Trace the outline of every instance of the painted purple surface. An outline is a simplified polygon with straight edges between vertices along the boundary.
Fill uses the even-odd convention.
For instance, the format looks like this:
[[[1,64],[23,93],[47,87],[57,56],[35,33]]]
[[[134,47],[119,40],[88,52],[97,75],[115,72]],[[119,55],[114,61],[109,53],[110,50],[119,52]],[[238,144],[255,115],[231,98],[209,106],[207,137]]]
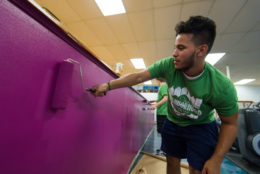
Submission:
[[[58,72],[57,65],[67,58],[71,58],[81,63],[83,70],[84,86],[88,87],[111,80],[113,76],[96,64],[91,61],[11,3],[5,0],[0,0],[0,126],[0,173],[5,174],[108,174],[126,174],[131,162],[147,136],[153,125],[153,113],[148,110],[141,110],[144,106],[142,97],[129,88],[120,89],[109,92],[105,98],[95,98],[89,94],[82,91],[79,70],[74,70],[72,77],[72,90],[65,110],[51,110],[51,104]]]

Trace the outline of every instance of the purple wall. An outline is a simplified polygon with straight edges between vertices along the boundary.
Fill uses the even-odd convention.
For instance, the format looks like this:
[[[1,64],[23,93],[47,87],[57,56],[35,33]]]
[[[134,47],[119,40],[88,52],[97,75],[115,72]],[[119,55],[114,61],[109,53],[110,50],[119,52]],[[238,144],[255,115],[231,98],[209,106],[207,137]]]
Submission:
[[[105,98],[95,98],[91,95],[82,91],[80,83],[79,71],[75,69],[72,79],[72,92],[66,109],[54,111],[50,106],[57,76],[57,64],[70,57],[82,64],[85,87],[89,87],[112,79],[116,76],[108,70],[87,52],[77,49],[77,45],[73,46],[73,42],[66,42],[55,34],[34,19],[10,2],[5,0],[0,0],[0,173],[5,174],[118,174],[126,174],[131,162],[153,126],[153,113],[149,111],[143,111],[144,104],[141,96],[129,88],[120,89],[109,92]]]

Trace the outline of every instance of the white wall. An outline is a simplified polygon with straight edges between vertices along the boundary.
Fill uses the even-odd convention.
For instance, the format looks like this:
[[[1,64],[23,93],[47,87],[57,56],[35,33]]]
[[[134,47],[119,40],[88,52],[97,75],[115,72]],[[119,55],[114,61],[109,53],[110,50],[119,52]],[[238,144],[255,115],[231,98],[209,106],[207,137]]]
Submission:
[[[252,101],[256,102],[260,101],[260,87],[258,86],[235,86],[236,90],[237,90],[238,100],[243,101]]]
[[[145,97],[148,101],[156,101],[158,96],[158,93],[140,93],[141,95]],[[156,110],[154,110],[154,122],[158,121],[156,119]]]
[[[158,94],[159,93],[141,93],[143,92],[139,93],[149,101],[154,101],[155,100],[156,102]]]

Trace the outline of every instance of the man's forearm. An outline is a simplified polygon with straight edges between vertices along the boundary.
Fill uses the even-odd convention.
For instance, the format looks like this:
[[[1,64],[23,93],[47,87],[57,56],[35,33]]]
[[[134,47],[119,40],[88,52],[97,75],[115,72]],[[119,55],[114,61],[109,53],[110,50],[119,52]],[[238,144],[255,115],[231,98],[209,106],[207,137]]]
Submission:
[[[161,101],[155,104],[156,106],[157,107],[158,107],[167,102],[167,96],[165,96]]]
[[[129,74],[119,78],[115,80],[110,81],[109,83],[105,83],[97,85],[95,85],[91,88],[95,90],[95,92],[91,93],[96,97],[101,97],[105,96],[106,92],[109,90],[125,87],[129,87],[145,81],[150,80],[153,78],[147,68],[146,70],[141,71],[141,72]]]
[[[121,78],[110,81],[111,89],[115,89],[125,87],[129,87],[135,85],[139,83],[141,83],[141,79],[140,81],[136,76],[138,76],[134,73],[135,74],[131,74],[121,77]]]
[[[152,78],[149,72],[147,71],[149,70],[144,70],[144,71],[137,73],[128,74],[117,79],[110,81],[110,87],[111,89],[115,89],[125,87],[129,87],[143,82],[148,80],[152,79]]]
[[[228,124],[224,123],[221,125],[220,132],[217,145],[214,153],[211,158],[212,158],[219,161],[220,162],[222,162],[225,155],[228,151],[232,145],[235,139],[237,132],[237,125],[235,124]]]

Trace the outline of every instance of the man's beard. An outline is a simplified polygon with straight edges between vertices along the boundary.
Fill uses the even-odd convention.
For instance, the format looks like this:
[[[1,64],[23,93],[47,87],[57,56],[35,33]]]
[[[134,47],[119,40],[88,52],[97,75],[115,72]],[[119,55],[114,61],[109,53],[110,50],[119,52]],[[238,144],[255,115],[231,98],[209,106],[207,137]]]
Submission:
[[[195,58],[195,50],[193,53],[186,62],[183,63],[185,63],[184,67],[183,67],[177,70],[180,70],[184,72],[188,71],[188,70],[194,66]]]

